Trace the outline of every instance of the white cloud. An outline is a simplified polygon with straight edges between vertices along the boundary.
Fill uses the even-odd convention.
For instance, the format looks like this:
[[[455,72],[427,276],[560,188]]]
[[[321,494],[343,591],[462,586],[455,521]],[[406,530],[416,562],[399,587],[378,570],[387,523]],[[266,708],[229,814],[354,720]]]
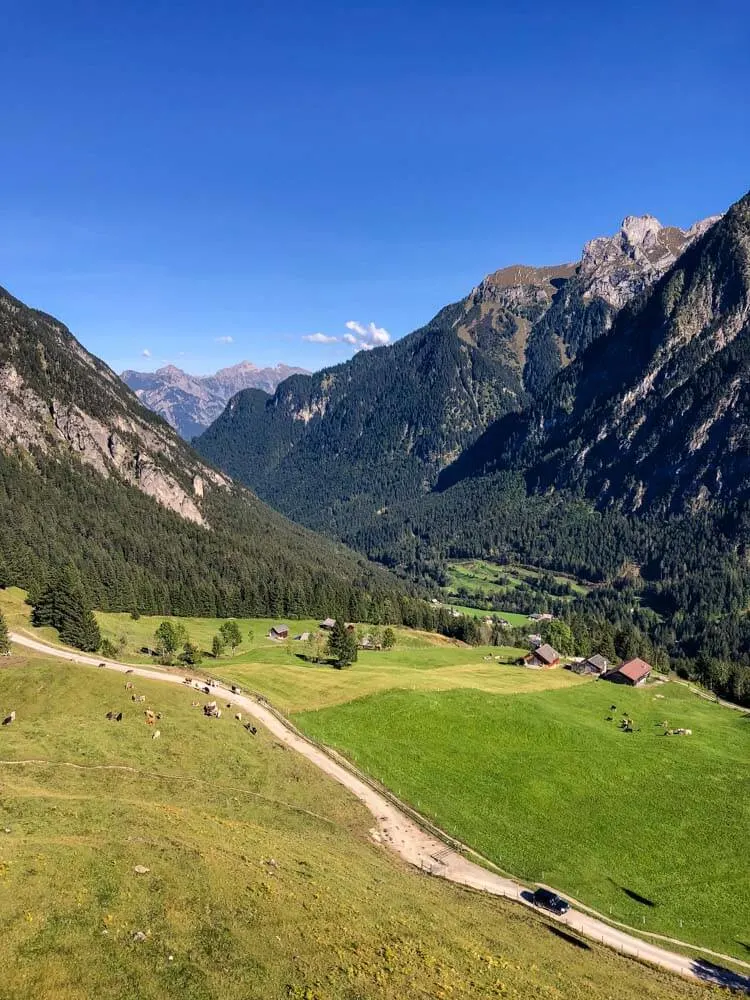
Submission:
[[[318,332],[313,334],[303,336],[303,340],[311,343],[322,344],[328,344],[337,342],[339,338],[333,336],[329,336],[323,333]]]
[[[363,349],[366,344],[368,348],[385,345],[389,343],[391,338],[389,332],[384,328],[378,326],[372,322],[368,323],[366,326],[357,321],[351,320],[346,322],[345,326],[360,339],[357,342],[351,334],[344,337],[348,343],[358,343]]]
[[[390,343],[391,338],[388,331],[372,322],[364,325],[354,320],[349,320],[344,325],[349,332],[339,336],[329,335],[322,333],[315,333],[301,337],[305,341],[318,344],[347,343],[359,350],[371,350],[375,347]]]
[[[370,323],[368,327],[368,331],[374,345],[384,345],[390,342],[390,333],[385,329],[377,326],[373,323]]]
[[[216,343],[225,345],[233,343],[233,337],[228,335],[224,336],[221,336],[214,338]]]
[[[150,358],[151,356],[151,352],[148,348],[144,348],[142,352],[142,356],[145,358]]]

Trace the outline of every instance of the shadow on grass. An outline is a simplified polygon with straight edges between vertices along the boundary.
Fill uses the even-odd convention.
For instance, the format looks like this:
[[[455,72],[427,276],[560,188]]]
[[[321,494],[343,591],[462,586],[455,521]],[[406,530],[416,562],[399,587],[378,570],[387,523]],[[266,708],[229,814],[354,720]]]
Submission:
[[[591,946],[583,940],[571,933],[570,933],[555,925],[545,925],[550,933],[572,945],[582,950],[591,951]]]
[[[617,889],[622,892],[632,900],[641,905],[647,906],[652,908],[656,906],[656,902],[640,894],[633,890],[619,884],[611,878],[609,878],[610,883]]]
[[[707,961],[698,959],[694,961],[691,967],[694,974],[700,979],[705,982],[738,992],[750,994],[750,977],[736,973],[731,970]]]

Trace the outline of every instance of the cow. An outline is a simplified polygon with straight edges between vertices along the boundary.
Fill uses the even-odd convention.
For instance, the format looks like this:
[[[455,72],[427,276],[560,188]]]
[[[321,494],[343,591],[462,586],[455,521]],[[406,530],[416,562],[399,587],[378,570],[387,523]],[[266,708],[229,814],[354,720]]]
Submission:
[[[160,730],[156,729],[152,736],[153,741],[154,740],[159,739],[161,735]]]
[[[2,724],[5,726],[9,725],[14,722],[16,718],[16,713],[14,709],[4,720]]]

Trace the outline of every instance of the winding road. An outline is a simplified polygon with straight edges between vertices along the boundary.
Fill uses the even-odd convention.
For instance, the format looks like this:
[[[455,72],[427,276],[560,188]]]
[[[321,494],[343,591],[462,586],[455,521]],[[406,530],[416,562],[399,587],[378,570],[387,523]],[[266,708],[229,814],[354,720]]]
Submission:
[[[263,725],[279,741],[303,755],[328,775],[350,791],[365,805],[375,818],[377,825],[371,833],[378,842],[386,844],[412,865],[453,882],[529,905],[530,892],[523,885],[487,870],[448,847],[446,842],[430,835],[382,794],[351,771],[290,728],[270,710],[251,697],[233,693],[222,685],[212,685],[210,691]],[[750,976],[741,975],[708,960],[691,958],[634,936],[590,914],[572,909],[561,918],[545,912],[545,917],[589,939],[611,947],[622,953],[694,980],[721,985],[739,992],[750,994]],[[151,680],[184,685],[184,678],[176,674],[98,658],[52,646],[26,635],[10,632],[11,641],[32,650],[84,665],[99,666]],[[703,950],[704,954],[750,968],[750,964]]]

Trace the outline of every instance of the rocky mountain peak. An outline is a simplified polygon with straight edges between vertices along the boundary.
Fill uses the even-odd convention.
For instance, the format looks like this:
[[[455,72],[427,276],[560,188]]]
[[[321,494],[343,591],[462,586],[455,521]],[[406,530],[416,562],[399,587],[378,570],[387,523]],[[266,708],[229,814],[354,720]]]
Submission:
[[[126,370],[120,377],[136,394],[143,404],[161,416],[187,440],[202,432],[218,417],[231,397],[245,388],[258,388],[272,393],[281,381],[293,374],[306,374],[305,369],[290,367],[280,363],[272,368],[260,368],[250,361],[244,360],[235,365],[223,368],[214,374],[202,376],[190,374],[171,364],[149,373]]]
[[[686,230],[676,227],[664,226],[653,215],[646,215],[625,217],[617,234],[610,237],[597,237],[584,245],[579,272],[583,282],[583,299],[599,298],[615,309],[619,309],[647,288],[671,267],[688,246],[721,217],[715,216],[699,221]]]
[[[620,235],[623,248],[627,247],[634,248],[639,247],[648,248],[656,244],[658,233],[664,228],[657,218],[647,214],[642,216],[626,216],[620,227]]]

